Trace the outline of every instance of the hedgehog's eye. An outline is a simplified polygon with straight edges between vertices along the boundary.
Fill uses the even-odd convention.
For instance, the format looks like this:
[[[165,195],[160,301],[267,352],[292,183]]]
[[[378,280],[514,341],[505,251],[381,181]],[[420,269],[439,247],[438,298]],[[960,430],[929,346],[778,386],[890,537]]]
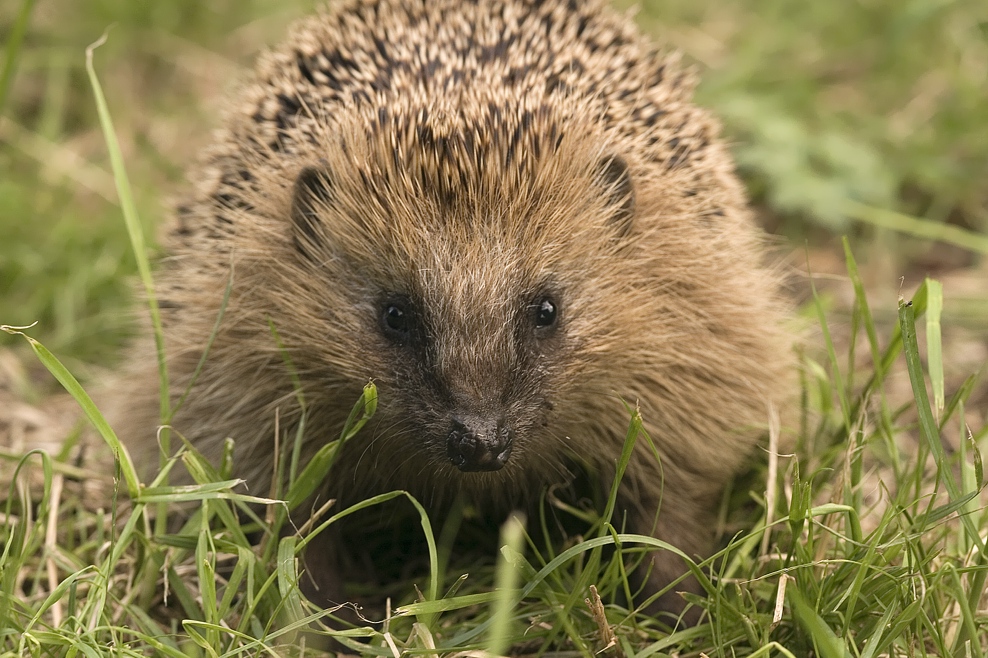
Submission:
[[[558,313],[556,304],[549,298],[543,298],[534,305],[535,312],[534,317],[536,328],[548,328],[555,325]]]
[[[396,301],[392,301],[384,304],[382,310],[381,319],[381,327],[384,334],[387,338],[393,342],[401,344],[405,343],[408,339],[411,329],[412,320],[411,313],[406,304]]]

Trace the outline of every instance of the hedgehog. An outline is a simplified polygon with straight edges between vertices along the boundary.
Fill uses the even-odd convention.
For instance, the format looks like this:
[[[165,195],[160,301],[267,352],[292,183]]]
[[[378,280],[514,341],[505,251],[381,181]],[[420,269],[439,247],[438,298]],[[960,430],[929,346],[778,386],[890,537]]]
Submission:
[[[629,19],[594,0],[347,0],[296,22],[282,45],[262,55],[191,174],[191,189],[177,207],[165,234],[157,282],[172,400],[183,400],[170,425],[209,459],[220,460],[227,436],[235,440],[234,472],[256,494],[271,491],[276,441],[289,442],[303,423],[302,460],[337,437],[365,384],[374,381],[380,399],[373,419],[343,447],[319,494],[341,508],[376,494],[402,489],[436,510],[458,497],[475,505],[492,524],[585,468],[606,489],[612,483],[633,407],[639,408],[650,441],[639,440],[618,489],[618,516],[628,531],[657,537],[696,559],[712,553],[714,513],[727,482],[744,467],[767,425],[770,408],[783,406],[792,386],[786,298],[765,237],[754,222],[716,120],[693,103],[694,73],[675,56],[650,44]],[[139,339],[117,384],[111,417],[137,460],[151,467],[158,462],[159,395],[151,337]],[[688,567],[673,551],[655,551],[640,569],[646,597],[682,577]],[[338,582],[337,545],[305,560],[313,582]],[[683,597],[668,591],[652,609],[683,612]]]

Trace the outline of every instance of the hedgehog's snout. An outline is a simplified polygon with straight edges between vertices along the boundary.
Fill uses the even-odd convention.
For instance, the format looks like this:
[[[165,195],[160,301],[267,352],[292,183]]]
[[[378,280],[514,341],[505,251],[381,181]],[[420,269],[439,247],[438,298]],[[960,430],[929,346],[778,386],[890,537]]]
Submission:
[[[508,462],[512,447],[513,431],[503,418],[494,419],[479,417],[464,417],[453,418],[451,430],[447,436],[446,445],[447,454],[452,464],[464,472],[498,471]]]

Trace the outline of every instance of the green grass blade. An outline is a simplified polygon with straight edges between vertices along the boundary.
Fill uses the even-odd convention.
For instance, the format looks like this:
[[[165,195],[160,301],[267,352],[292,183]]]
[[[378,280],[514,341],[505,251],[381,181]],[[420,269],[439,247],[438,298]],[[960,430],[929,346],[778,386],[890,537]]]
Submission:
[[[875,626],[873,633],[866,639],[863,644],[864,650],[861,654],[861,658],[874,658],[876,652],[881,644],[883,634],[887,631],[893,616],[898,610],[894,607],[890,606]]]
[[[374,383],[368,383],[364,388],[362,395],[352,409],[345,424],[339,440],[324,445],[309,461],[298,476],[291,484],[287,495],[288,507],[292,511],[305,501],[325,482],[334,461],[343,444],[351,438],[370,420],[377,408],[377,391]]]
[[[616,504],[621,482],[631,459],[637,439],[643,432],[643,420],[639,409],[631,407],[625,403],[625,407],[631,416],[631,420],[622,447],[622,451],[616,466],[615,473],[604,512],[601,518],[601,524],[600,535],[608,532],[606,525],[611,523]]]
[[[983,633],[979,633],[976,608],[972,608],[972,601],[964,596],[965,585],[957,571],[951,564],[946,567],[950,578],[954,596],[960,609],[961,625],[963,632],[958,634],[953,654],[957,658],[984,658],[984,652],[982,648],[982,641]],[[983,599],[980,595],[972,598],[975,606]]]
[[[301,600],[298,584],[299,579],[296,553],[296,537],[283,537],[279,543],[277,565],[278,588],[281,599],[289,620],[294,621],[302,619],[306,616]]]
[[[909,377],[915,399],[920,427],[927,444],[933,455],[937,465],[939,476],[945,484],[952,502],[962,499],[961,492],[946,463],[946,453],[939,433],[939,429],[931,410],[919,353],[918,343],[915,330],[915,315],[912,303],[899,300],[899,323],[901,330]],[[979,552],[983,554],[985,549],[984,543],[969,516],[963,514],[960,518],[977,544]]]
[[[848,217],[877,226],[890,229],[917,237],[942,242],[983,254],[988,254],[988,235],[967,230],[959,226],[945,222],[939,222],[922,219],[883,208],[874,207],[852,201],[847,201],[845,211]]]
[[[791,586],[788,590],[794,618],[812,638],[822,658],[851,658],[850,653],[833,631],[819,615],[810,604],[804,600],[797,587]]]
[[[947,422],[971,395],[974,389],[975,384],[978,382],[980,373],[968,376],[946,404],[944,412],[941,416],[940,421],[940,428],[943,429]],[[963,420],[963,412],[959,416]]]
[[[202,513],[200,517],[200,525],[195,553],[195,563],[200,591],[200,597],[204,620],[208,623],[217,624],[221,622],[218,609],[219,603],[216,593],[216,567],[215,562],[216,550],[212,540],[212,530],[209,525],[210,514],[209,513],[210,501],[203,500],[202,505]],[[207,629],[206,634],[206,641],[210,647],[216,647],[219,642],[219,635],[215,630]]]
[[[41,343],[16,328],[2,325],[0,329],[9,333],[24,336],[40,361],[81,407],[86,416],[97,430],[112,452],[119,460],[121,469],[130,497],[136,499],[140,491],[139,479],[135,468],[125,447],[105,419],[91,398],[78,381],[60,361]]]
[[[852,416],[858,416],[858,411],[865,403],[867,397],[877,388],[880,399],[880,410],[883,433],[890,444],[889,453],[893,460],[893,466],[896,473],[900,472],[900,467],[898,451],[893,444],[892,429],[893,424],[885,394],[881,384],[885,381],[886,372],[873,315],[869,306],[863,282],[859,273],[856,260],[853,255],[848,239],[845,235],[842,240],[846,266],[855,294],[855,302],[861,315],[861,322],[865,329],[874,368],[872,380],[865,386],[859,400],[855,405]]]
[[[494,591],[480,593],[461,595],[429,601],[418,602],[399,607],[395,612],[396,615],[407,615],[412,616],[431,615],[481,605],[492,604],[499,600],[502,594]]]
[[[109,155],[115,183],[124,219],[146,296],[153,328],[159,369],[161,418],[165,423],[171,416],[169,390],[160,312],[155,294],[145,239],[120,147],[106,100],[93,64],[93,52],[107,40],[107,32],[101,38],[86,49],[86,68],[96,103],[100,124]],[[163,458],[170,452],[169,437],[166,429],[161,434]]]
[[[146,504],[163,503],[185,503],[197,501],[216,500],[228,500],[253,505],[284,504],[279,500],[231,492],[232,487],[242,484],[243,480],[229,480],[215,483],[147,488],[133,499]]]
[[[941,321],[943,305],[943,291],[941,282],[927,278],[928,300],[926,316],[927,361],[931,385],[933,390],[935,415],[941,419],[944,408],[945,400],[944,371],[942,354]]]
[[[34,4],[34,0],[22,0],[20,9],[8,34],[3,69],[0,73],[0,117],[3,114],[9,92],[16,72],[20,51]]]
[[[809,280],[818,322],[824,339],[831,368],[831,374],[841,407],[841,411],[844,422],[845,431],[850,435],[852,429],[850,404],[833,342],[822,301],[817,292],[813,279],[812,273],[810,273]]]
[[[502,527],[500,544],[502,548],[495,575],[495,592],[497,596],[493,602],[492,619],[488,637],[488,653],[493,656],[506,655],[512,636],[510,630],[511,624],[516,615],[514,598],[519,574],[513,560],[507,559],[507,555],[520,553],[524,540],[524,519],[513,514]]]
[[[712,583],[687,554],[667,542],[645,535],[620,533],[607,535],[586,540],[563,551],[530,578],[519,594],[519,599],[529,596],[554,571],[581,554],[602,547],[617,543],[639,545],[672,552],[681,557],[690,568],[691,573],[699,579],[702,587],[713,589]],[[420,614],[432,610],[435,606],[424,603],[413,603],[398,608],[395,614]],[[439,601],[435,603],[447,605],[452,601],[467,600],[462,596],[454,600]],[[448,607],[442,609],[454,609]]]
[[[246,579],[247,571],[254,568],[254,563],[256,559],[255,553],[246,546],[238,545],[234,547],[238,557],[233,570],[229,577],[223,596],[219,604],[219,613],[221,618],[226,619],[231,611],[235,601],[240,595],[240,588]]]

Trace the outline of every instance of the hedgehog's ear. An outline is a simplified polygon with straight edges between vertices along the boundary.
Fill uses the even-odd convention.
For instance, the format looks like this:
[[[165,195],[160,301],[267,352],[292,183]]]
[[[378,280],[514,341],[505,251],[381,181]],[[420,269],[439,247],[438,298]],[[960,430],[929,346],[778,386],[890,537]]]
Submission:
[[[320,234],[318,230],[319,214],[332,200],[331,187],[325,167],[307,166],[301,170],[294,184],[291,209],[291,216],[293,227],[293,242],[297,250],[307,258],[313,259],[311,249],[320,243]]]
[[[611,211],[610,222],[621,237],[627,236],[632,230],[635,205],[635,193],[628,166],[624,159],[616,155],[609,155],[600,160],[597,167],[597,181],[604,189],[607,201],[607,208]]]

